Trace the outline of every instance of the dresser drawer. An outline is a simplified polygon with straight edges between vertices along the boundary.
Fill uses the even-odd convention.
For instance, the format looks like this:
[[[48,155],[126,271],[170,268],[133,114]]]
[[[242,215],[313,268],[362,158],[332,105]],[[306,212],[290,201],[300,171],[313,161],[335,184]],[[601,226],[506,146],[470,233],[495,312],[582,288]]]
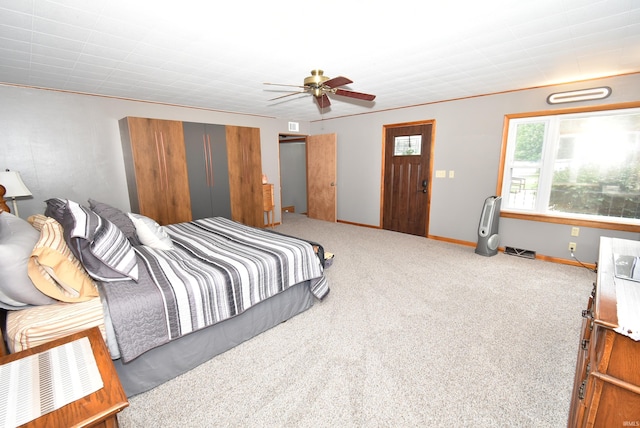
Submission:
[[[274,206],[274,195],[273,184],[263,184],[263,198],[264,210],[267,211],[272,210]]]

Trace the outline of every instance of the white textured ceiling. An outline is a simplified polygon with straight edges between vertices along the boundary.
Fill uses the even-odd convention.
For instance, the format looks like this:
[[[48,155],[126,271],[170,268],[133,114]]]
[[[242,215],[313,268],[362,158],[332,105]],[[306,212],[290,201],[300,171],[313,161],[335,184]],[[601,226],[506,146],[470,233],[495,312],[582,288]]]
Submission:
[[[519,1],[509,0],[383,1],[329,0],[317,1],[281,0],[263,1],[231,0],[223,2],[184,0],[159,1],[145,0],[0,0],[0,82],[214,109],[295,120],[311,120],[363,113],[476,95],[640,71],[640,0],[549,0]],[[378,95],[374,102],[356,101],[332,95],[332,106],[321,113],[310,94],[269,101],[293,88],[265,86],[263,82],[301,85],[312,69],[321,68],[328,77],[346,76],[355,82],[346,89]]]

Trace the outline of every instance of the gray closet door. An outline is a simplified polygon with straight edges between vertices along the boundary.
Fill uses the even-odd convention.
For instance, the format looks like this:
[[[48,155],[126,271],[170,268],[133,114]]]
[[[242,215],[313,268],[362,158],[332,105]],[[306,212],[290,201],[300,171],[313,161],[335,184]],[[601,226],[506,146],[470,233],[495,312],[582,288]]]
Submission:
[[[225,217],[231,219],[231,210],[225,126],[219,125],[185,122],[183,123],[186,153],[193,220],[197,219],[218,216]]]

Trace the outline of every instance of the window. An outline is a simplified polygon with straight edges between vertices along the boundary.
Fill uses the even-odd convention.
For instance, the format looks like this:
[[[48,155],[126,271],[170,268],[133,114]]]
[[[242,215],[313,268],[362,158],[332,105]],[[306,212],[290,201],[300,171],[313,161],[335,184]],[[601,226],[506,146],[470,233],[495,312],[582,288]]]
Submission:
[[[574,110],[570,113],[508,117],[508,132],[503,150],[502,193],[502,210],[514,213],[603,222],[612,222],[640,225],[640,107],[614,110],[588,111]]]
[[[421,155],[422,141],[422,135],[411,135],[409,136],[399,136],[395,137],[394,144],[394,156],[404,156]]]

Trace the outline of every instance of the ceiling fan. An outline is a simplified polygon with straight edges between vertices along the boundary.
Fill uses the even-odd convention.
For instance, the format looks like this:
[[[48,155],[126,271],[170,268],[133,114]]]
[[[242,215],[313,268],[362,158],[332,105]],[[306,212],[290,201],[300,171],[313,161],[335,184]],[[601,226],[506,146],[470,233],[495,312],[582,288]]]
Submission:
[[[369,101],[373,101],[376,96],[374,95],[362,93],[340,88],[342,86],[354,83],[349,79],[342,76],[331,78],[323,74],[323,70],[316,69],[311,71],[311,76],[305,77],[303,86],[297,85],[293,85],[269,83],[265,83],[265,85],[286,86],[301,88],[302,90],[271,99],[271,101],[287,97],[298,94],[309,93],[313,95],[320,108],[330,107],[331,103],[327,94],[332,94]]]

